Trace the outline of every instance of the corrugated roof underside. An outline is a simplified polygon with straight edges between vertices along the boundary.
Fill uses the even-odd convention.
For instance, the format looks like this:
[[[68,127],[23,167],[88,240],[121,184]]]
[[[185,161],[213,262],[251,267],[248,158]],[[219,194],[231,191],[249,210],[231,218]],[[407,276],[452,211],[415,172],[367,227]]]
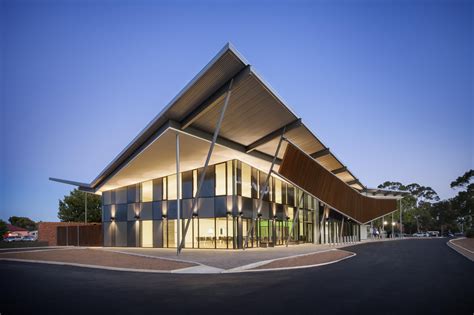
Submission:
[[[250,75],[233,88],[228,107],[223,120],[220,132],[220,136],[241,144],[246,146],[261,138],[279,128],[297,119],[286,107],[275,99],[263,86],[254,75]],[[216,124],[225,98],[221,98],[216,105],[193,123],[193,127],[212,133],[215,129]]]
[[[246,66],[240,60],[233,52],[229,50],[220,58],[181,96],[167,112],[167,117],[178,121],[187,115],[203,102],[222,86],[226,82],[234,76]]]

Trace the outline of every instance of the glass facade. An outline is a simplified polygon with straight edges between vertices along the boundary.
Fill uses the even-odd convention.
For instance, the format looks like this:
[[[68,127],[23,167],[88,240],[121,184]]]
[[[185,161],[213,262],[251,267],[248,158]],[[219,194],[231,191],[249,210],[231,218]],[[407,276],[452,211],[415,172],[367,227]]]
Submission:
[[[181,234],[184,229],[187,219],[191,221],[184,243],[186,248],[214,248],[231,249],[242,248],[248,236],[248,247],[270,247],[292,243],[335,243],[359,238],[359,225],[331,210],[327,216],[322,207],[318,207],[318,201],[312,196],[274,176],[270,176],[267,184],[267,174],[238,160],[232,160],[207,167],[195,212],[192,207],[197,190],[197,185],[203,169],[190,170],[180,174],[181,194],[180,198],[181,210]],[[125,187],[103,192],[104,246],[177,247],[178,238],[177,231],[177,178],[175,173],[164,177]],[[264,195],[259,209],[259,196],[264,188]],[[314,236],[315,226],[320,228],[320,234]]]

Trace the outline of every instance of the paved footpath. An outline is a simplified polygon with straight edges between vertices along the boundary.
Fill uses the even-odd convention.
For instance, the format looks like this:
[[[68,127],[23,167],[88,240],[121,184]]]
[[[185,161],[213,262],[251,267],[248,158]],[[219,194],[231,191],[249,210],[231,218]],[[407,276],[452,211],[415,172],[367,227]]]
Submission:
[[[0,313],[5,314],[27,313],[32,314],[146,314],[260,314],[474,314],[472,287],[474,280],[474,263],[457,253],[446,245],[446,239],[421,239],[363,244],[347,248],[358,255],[339,263],[314,268],[272,272],[204,275],[164,274],[149,274],[129,272],[121,272],[63,266],[8,262],[0,262],[0,271],[2,275]]]

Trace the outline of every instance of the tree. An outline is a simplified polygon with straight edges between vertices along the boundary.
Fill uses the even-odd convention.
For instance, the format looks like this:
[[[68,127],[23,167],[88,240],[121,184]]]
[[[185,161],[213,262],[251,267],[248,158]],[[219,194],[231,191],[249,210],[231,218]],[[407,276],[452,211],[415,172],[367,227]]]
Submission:
[[[1,237],[7,233],[8,231],[7,227],[7,223],[5,221],[1,220],[0,221],[0,237]]]
[[[474,183],[472,183],[474,176],[474,170],[471,169],[451,183],[451,188],[456,189],[462,189],[455,197],[451,199],[452,208],[457,214],[457,220],[463,230],[465,223],[468,227],[472,226],[472,219],[474,208]]]
[[[35,222],[29,218],[27,217],[21,217],[13,216],[9,218],[10,225],[11,224],[15,226],[23,228],[29,230],[27,231],[32,231],[37,229],[37,226]]]
[[[85,195],[87,194],[87,222],[101,222],[101,198],[99,195],[91,194],[87,193],[74,189],[68,196],[64,196],[64,200],[59,200],[59,206],[58,217],[61,221],[66,222],[84,222],[85,218]]]
[[[405,191],[409,191],[410,195],[405,196],[402,198],[403,220],[404,231],[408,233],[412,233],[421,229],[426,229],[431,226],[433,222],[433,218],[430,213],[430,209],[433,203],[439,201],[440,199],[436,192],[430,187],[422,186],[416,183],[405,185],[399,182],[387,181],[377,187],[381,189]],[[394,214],[395,217],[399,217],[399,212]]]
[[[457,178],[455,181],[451,182],[451,188],[456,188],[465,187],[465,186],[470,184],[471,180],[474,176],[474,169],[473,171],[472,169],[468,171],[463,175]]]

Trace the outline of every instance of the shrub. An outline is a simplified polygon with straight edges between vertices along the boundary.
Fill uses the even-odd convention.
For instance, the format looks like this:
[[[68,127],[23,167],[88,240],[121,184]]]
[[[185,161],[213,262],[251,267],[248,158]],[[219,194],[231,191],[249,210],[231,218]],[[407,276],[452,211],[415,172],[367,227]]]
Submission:
[[[474,238],[474,228],[470,228],[470,229],[466,231],[466,237],[470,238]]]

